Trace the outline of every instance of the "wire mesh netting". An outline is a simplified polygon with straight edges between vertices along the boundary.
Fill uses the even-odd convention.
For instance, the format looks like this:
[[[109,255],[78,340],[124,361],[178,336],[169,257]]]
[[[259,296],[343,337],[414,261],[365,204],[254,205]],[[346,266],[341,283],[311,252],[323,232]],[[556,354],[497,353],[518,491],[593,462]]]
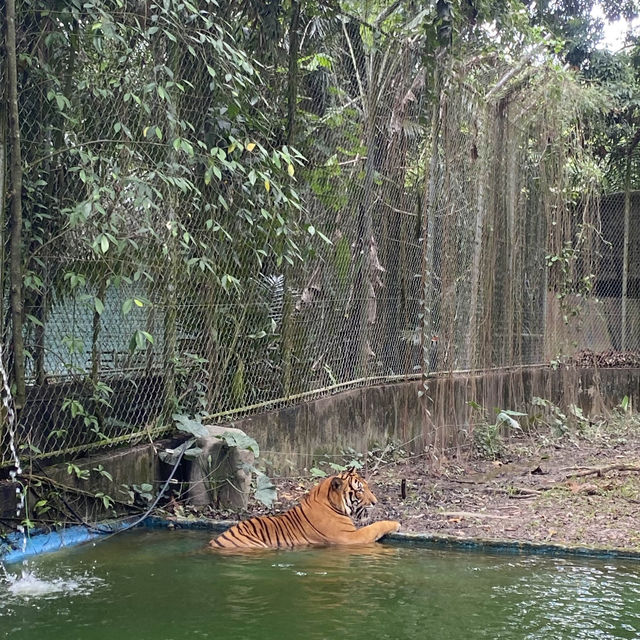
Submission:
[[[4,246],[2,280],[6,303],[2,322],[8,371],[16,372],[16,357],[24,363],[26,388],[17,426],[18,443],[37,457],[50,457],[154,437],[171,429],[173,413],[201,414],[211,421],[281,406],[353,386],[448,371],[541,363],[583,349],[639,349],[637,199],[615,194],[600,200],[581,145],[575,80],[542,54],[510,59],[476,52],[425,63],[420,38],[390,36],[334,8],[309,18],[298,16],[295,71],[277,65],[293,48],[291,34],[281,34],[273,51],[262,40],[268,25],[233,4],[152,2],[116,9],[101,3],[56,10],[32,3],[18,6],[17,30],[19,111],[23,173],[21,266],[23,354],[16,353],[10,261],[12,228],[9,186],[2,198]],[[0,463],[12,463],[6,433],[0,445]],[[2,147],[9,138],[3,106]]]

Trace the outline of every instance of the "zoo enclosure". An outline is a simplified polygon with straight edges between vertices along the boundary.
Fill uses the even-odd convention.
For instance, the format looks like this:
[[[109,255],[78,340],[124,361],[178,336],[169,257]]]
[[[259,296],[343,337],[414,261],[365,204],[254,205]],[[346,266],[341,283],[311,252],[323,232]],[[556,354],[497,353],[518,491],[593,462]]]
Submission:
[[[211,421],[221,421],[357,386],[439,372],[544,363],[584,349],[639,349],[638,197],[615,194],[600,199],[597,175],[581,146],[577,80],[538,48],[508,62],[494,53],[472,51],[425,61],[419,40],[403,29],[393,38],[344,14],[331,12],[299,29],[295,62],[287,70],[247,56],[222,9],[150,4],[147,11],[110,11],[98,2],[93,8],[54,10],[19,4],[17,20],[17,104],[19,117],[22,230],[16,243],[10,77],[3,65],[0,123],[2,267],[4,357],[19,408],[17,443],[34,457],[54,457],[159,436],[173,428],[172,414],[201,414]],[[7,434],[0,433],[0,466],[12,463]]]

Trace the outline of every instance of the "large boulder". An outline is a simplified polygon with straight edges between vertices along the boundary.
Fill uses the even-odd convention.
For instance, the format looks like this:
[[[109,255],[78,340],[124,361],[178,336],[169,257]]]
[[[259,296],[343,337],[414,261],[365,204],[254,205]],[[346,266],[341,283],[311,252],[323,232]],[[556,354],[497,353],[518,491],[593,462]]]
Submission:
[[[204,425],[208,435],[198,438],[198,447],[203,450],[188,466],[188,480],[189,485],[188,498],[191,504],[198,506],[213,504],[217,506],[243,509],[247,507],[251,483],[251,472],[247,470],[247,466],[253,466],[255,457],[252,451],[228,445],[221,436],[225,433],[231,433],[238,436],[245,436],[244,432],[238,429],[213,425]]]

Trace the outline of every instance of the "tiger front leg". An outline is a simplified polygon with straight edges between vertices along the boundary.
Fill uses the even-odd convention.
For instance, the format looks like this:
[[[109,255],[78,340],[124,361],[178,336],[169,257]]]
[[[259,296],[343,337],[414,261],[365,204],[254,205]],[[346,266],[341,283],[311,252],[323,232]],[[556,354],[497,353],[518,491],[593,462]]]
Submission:
[[[348,544],[362,544],[375,542],[385,535],[398,531],[400,527],[400,522],[385,520],[376,522],[358,529],[349,535],[349,539],[344,542]]]

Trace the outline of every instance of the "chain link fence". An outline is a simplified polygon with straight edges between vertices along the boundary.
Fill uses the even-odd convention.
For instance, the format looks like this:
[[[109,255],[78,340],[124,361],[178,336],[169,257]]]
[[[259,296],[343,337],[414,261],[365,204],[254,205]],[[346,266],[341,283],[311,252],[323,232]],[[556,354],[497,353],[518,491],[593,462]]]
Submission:
[[[332,12],[301,22],[295,71],[282,72],[264,50],[261,64],[237,44],[265,34],[250,21],[233,28],[227,5],[151,3],[113,11],[100,4],[57,11],[30,2],[18,6],[17,34],[19,109],[23,174],[22,287],[22,354],[16,352],[11,307],[11,196],[6,162],[2,166],[3,289],[6,303],[2,320],[7,370],[14,373],[16,357],[25,363],[26,392],[17,427],[18,445],[35,457],[60,457],[158,436],[173,429],[173,413],[197,414],[212,422],[295,403],[358,385],[444,372],[543,363],[585,349],[638,349],[638,198],[634,194],[626,214],[623,194],[599,198],[596,174],[580,146],[578,83],[538,51],[511,61],[475,51],[425,64],[419,38],[392,38],[348,15]],[[2,148],[8,147],[6,73],[3,77]],[[7,431],[0,440],[0,464],[12,463]]]

